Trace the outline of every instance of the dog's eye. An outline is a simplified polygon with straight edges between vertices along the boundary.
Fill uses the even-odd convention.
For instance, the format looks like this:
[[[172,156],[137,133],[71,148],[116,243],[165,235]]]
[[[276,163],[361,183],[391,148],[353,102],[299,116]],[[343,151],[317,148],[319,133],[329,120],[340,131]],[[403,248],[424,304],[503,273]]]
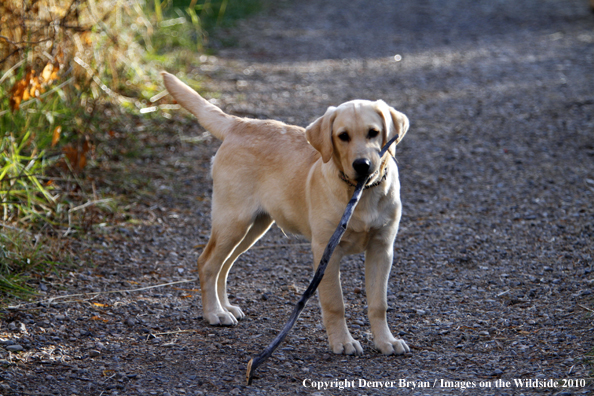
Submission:
[[[379,133],[379,131],[375,129],[370,129],[368,133],[368,138],[371,139],[377,137]]]
[[[348,133],[347,132],[343,132],[339,134],[338,137],[341,141],[347,142],[350,141],[350,137]]]

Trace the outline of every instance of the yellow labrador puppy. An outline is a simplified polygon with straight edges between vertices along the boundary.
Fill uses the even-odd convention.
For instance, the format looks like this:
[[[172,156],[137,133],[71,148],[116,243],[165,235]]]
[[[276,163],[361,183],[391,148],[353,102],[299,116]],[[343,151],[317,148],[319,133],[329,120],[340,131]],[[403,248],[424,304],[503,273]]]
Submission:
[[[212,227],[210,239],[198,261],[204,318],[212,325],[234,325],[245,315],[239,307],[230,304],[226,290],[226,282],[229,271],[237,257],[248,249],[276,222],[285,232],[303,235],[310,240],[316,268],[331,236],[337,226],[357,181],[371,177],[340,244],[336,247],[319,288],[319,299],[331,349],[338,354],[362,354],[361,344],[351,336],[347,327],[340,281],[339,262],[344,255],[365,252],[365,284],[368,300],[368,314],[376,348],[384,354],[400,354],[410,351],[406,343],[391,334],[386,320],[388,279],[393,259],[393,246],[401,215],[400,189],[397,166],[390,153],[380,159],[379,152],[383,144],[397,134],[399,142],[408,130],[408,118],[381,101],[354,100],[332,108],[305,129],[272,120],[258,120],[235,117],[224,113],[174,76],[164,72],[163,76],[166,88],[176,101],[196,116],[201,125],[223,142],[212,161],[213,192],[212,201]]]

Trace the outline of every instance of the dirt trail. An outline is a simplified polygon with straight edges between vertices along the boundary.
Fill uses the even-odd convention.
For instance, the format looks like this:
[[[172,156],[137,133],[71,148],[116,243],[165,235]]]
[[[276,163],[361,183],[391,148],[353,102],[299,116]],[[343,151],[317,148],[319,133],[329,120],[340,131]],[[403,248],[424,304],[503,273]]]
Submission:
[[[367,319],[362,255],[344,260],[342,277],[350,329],[366,350],[360,358],[330,354],[316,301],[311,301],[289,338],[261,370],[252,387],[244,387],[246,363],[276,335],[311,277],[311,257],[306,242],[274,229],[236,263],[229,280],[232,298],[248,316],[235,328],[211,328],[202,320],[198,281],[134,291],[147,286],[195,279],[194,263],[208,237],[211,185],[207,168],[219,142],[168,144],[157,157],[133,164],[139,169],[153,167],[158,195],[151,199],[144,222],[104,229],[92,245],[81,247],[81,259],[93,257],[97,267],[72,272],[65,290],[59,289],[62,279],[41,287],[47,298],[95,291],[105,293],[64,298],[7,311],[0,326],[0,393],[6,395],[135,395],[394,394],[585,395],[594,392],[594,382],[567,382],[593,376],[585,356],[593,351],[594,163],[594,20],[584,0],[419,1],[308,0],[284,5],[248,20],[229,33],[239,44],[196,64],[195,75],[209,77],[209,90],[222,93],[215,101],[229,113],[306,125],[330,106],[355,98],[382,99],[408,115],[412,127],[398,149],[404,209],[389,288],[389,325],[413,348],[410,356],[386,357],[373,350]],[[317,390],[312,384],[345,379],[356,388]],[[202,131],[193,125],[182,132],[185,136],[199,136]],[[402,389],[382,389],[378,381],[392,381]],[[560,385],[578,385],[571,388],[551,388],[553,378]],[[534,380],[520,386],[514,379]]]

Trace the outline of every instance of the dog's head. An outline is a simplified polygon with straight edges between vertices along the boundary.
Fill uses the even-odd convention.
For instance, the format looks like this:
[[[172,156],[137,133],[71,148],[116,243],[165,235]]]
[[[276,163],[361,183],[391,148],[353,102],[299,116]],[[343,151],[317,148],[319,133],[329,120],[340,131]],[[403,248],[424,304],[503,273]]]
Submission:
[[[338,168],[349,178],[357,181],[365,179],[379,170],[381,165],[380,150],[392,137],[399,136],[390,149],[391,154],[394,155],[394,148],[407,132],[409,124],[408,118],[381,100],[375,101],[355,100],[344,103],[337,107],[329,107],[325,114],[306,128],[306,137],[310,144],[321,154],[323,162],[326,163],[332,159]]]

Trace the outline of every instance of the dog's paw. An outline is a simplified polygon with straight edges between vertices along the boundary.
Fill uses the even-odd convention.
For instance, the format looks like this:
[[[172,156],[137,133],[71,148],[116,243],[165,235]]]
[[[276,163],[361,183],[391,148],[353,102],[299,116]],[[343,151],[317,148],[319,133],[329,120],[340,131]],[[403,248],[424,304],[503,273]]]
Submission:
[[[239,306],[227,305],[225,305],[224,308],[228,311],[238,320],[244,319],[245,315]]]
[[[404,354],[410,352],[410,348],[408,346],[403,340],[394,338],[392,336],[392,339],[387,341],[376,341],[375,346],[382,354],[387,355],[399,355]]]
[[[214,313],[204,314],[204,318],[208,321],[210,325],[217,326],[233,326],[237,325],[238,321],[232,313],[228,312],[219,311]]]
[[[363,355],[363,350],[359,342],[350,337],[342,341],[335,341],[330,343],[330,346],[334,354],[357,355]]]

